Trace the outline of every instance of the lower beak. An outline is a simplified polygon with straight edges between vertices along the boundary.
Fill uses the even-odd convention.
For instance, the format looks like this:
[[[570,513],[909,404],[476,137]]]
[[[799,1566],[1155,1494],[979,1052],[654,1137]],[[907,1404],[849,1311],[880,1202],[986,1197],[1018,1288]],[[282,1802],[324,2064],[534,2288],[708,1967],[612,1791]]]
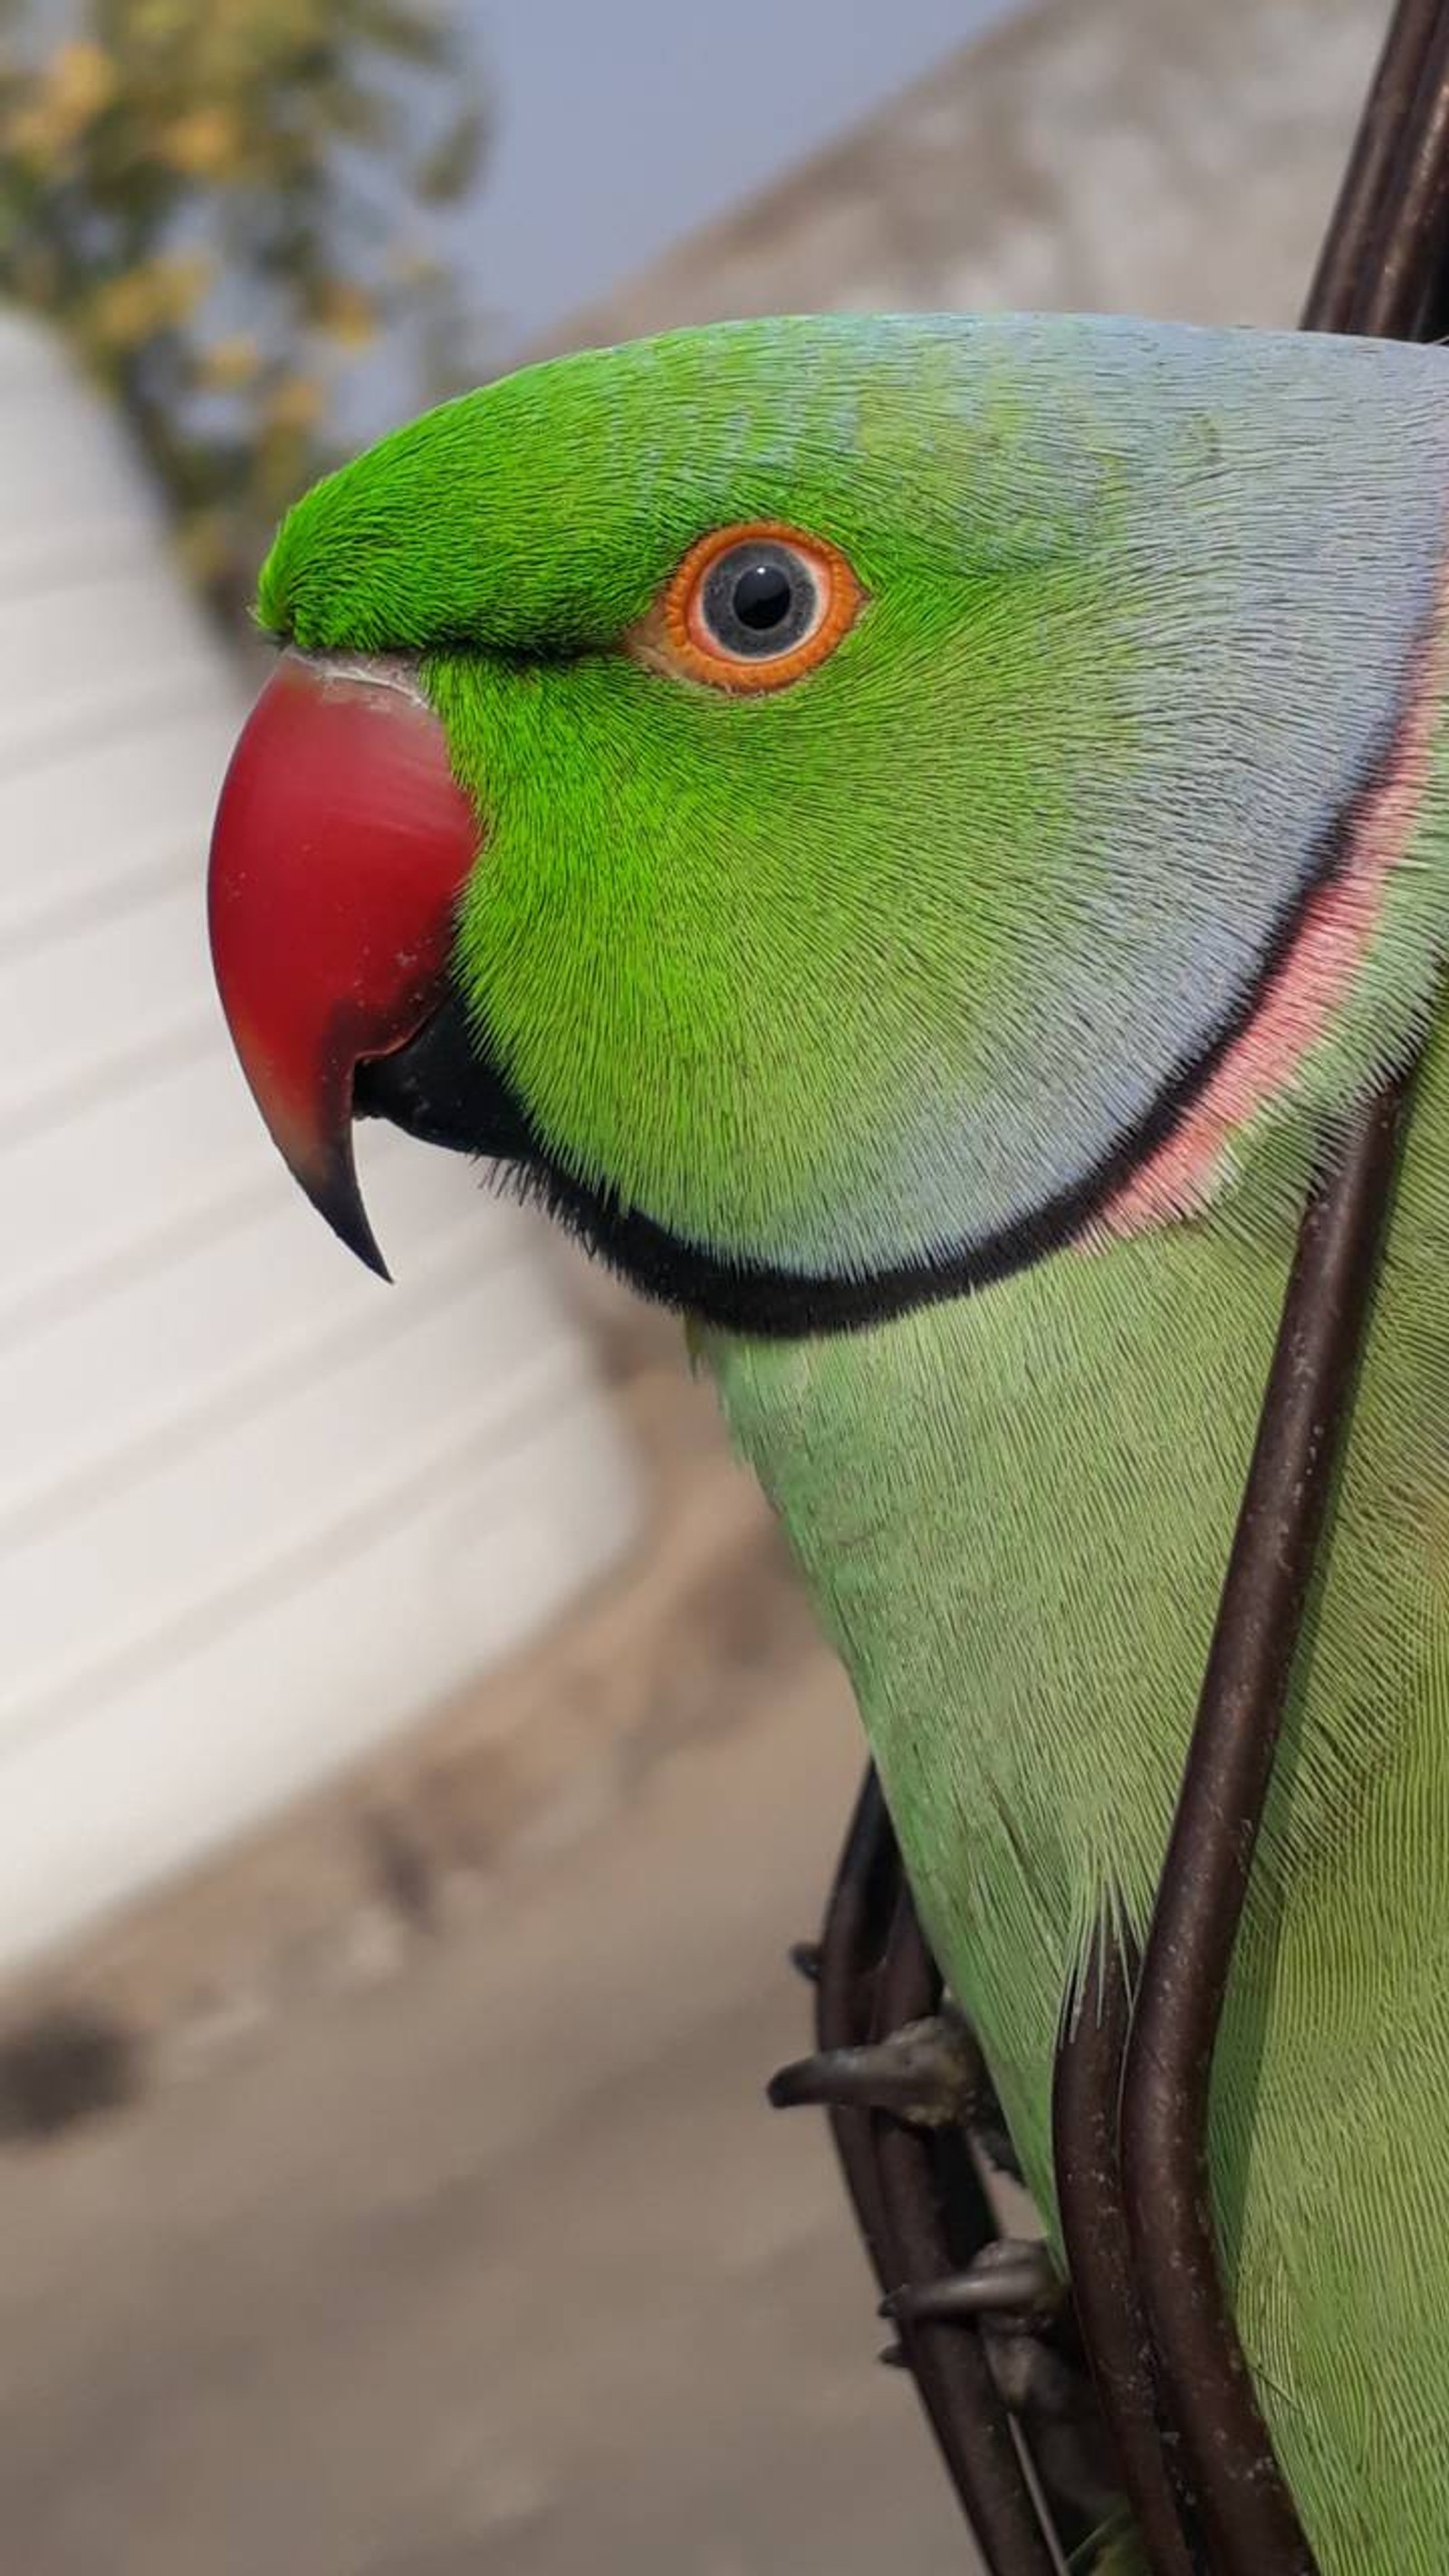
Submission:
[[[209,933],[219,993],[241,1064],[271,1135],[307,1196],[350,1247],[381,1276],[388,1275],[361,1200],[353,1156],[354,1088],[359,1067],[404,1048],[447,995],[457,903],[482,837],[470,803],[450,772],[444,731],[403,663],[325,664],[289,654],[265,688],[240,738],[225,780],[213,833],[209,880]]]

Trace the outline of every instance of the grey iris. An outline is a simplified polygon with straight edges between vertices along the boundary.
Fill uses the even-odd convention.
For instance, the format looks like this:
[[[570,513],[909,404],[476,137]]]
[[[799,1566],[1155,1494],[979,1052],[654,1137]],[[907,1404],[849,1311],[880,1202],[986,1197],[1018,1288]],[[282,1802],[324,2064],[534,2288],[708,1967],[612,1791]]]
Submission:
[[[820,615],[817,587],[809,566],[791,546],[771,538],[744,541],[719,556],[706,575],[700,599],[700,613],[711,638],[723,651],[737,657],[762,660],[788,652],[811,632]]]

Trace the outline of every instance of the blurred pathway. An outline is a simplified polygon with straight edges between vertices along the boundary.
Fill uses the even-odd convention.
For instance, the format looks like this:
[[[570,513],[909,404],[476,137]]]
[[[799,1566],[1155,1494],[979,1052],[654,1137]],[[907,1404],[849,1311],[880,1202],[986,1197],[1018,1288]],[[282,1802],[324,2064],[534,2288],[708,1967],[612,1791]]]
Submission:
[[[806,2038],[806,1997],[782,1964],[786,1940],[811,1931],[860,1760],[843,1684],[819,1657],[781,1705],[763,1687],[742,1726],[665,1758],[618,1819],[544,1863],[373,1991],[305,2000],[234,2060],[61,2144],[7,2154],[0,2175],[0,2531],[20,2576],[646,2576],[915,2576],[969,2565],[960,2531],[908,2386],[875,2366],[871,2292],[820,2125],[767,2113],[763,2079]]]

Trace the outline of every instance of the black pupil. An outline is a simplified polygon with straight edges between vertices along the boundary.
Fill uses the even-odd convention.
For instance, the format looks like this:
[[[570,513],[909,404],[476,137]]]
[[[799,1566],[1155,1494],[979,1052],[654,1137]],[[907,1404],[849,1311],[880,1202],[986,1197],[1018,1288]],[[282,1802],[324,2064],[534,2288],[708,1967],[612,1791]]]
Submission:
[[[768,660],[788,653],[812,630],[819,607],[817,589],[810,564],[785,543],[768,538],[742,542],[721,555],[706,575],[702,603],[706,628],[723,651],[737,659]]]
[[[778,562],[760,561],[740,572],[734,583],[731,605],[740,624],[752,633],[767,634],[784,623],[789,617],[794,597],[794,587],[786,569]]]

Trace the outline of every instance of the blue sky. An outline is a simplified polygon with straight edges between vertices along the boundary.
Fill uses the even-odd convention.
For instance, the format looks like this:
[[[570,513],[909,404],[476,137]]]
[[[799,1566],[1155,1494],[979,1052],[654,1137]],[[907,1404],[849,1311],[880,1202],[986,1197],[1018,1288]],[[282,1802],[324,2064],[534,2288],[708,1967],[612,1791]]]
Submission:
[[[474,263],[476,300],[492,317],[491,349],[502,357],[660,252],[669,241],[736,203],[845,128],[1015,4],[1015,0],[456,0],[478,42],[496,103],[497,137],[478,203],[451,233]]]

